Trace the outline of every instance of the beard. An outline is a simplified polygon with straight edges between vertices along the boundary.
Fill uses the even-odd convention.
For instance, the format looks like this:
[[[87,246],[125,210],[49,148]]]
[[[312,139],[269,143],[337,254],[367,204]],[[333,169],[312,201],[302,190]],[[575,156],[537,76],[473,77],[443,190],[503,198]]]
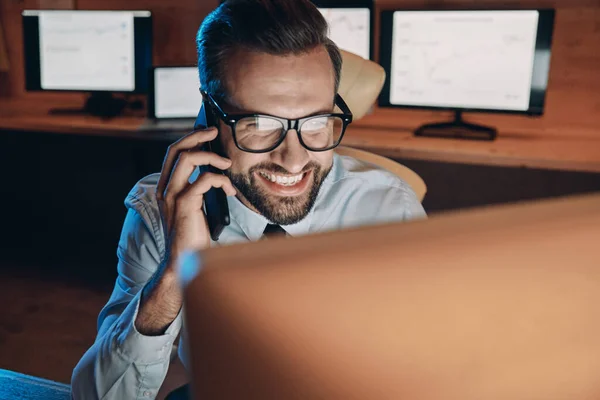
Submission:
[[[267,162],[258,164],[250,168],[247,173],[233,173],[227,169],[226,173],[238,191],[253,208],[274,224],[281,225],[290,225],[298,222],[305,218],[313,207],[323,182],[333,167],[324,168],[316,162],[310,161],[301,172],[305,173],[312,170],[312,186],[304,193],[298,196],[278,196],[268,193],[257,181],[257,171],[264,171],[276,174],[293,175],[279,165]]]

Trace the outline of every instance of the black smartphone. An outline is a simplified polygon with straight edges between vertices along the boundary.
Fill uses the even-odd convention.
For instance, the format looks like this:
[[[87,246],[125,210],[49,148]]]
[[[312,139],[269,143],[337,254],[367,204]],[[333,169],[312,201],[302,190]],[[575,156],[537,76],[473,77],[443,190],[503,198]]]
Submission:
[[[212,240],[217,241],[225,227],[230,224],[230,217],[226,194],[223,189],[212,187],[204,196],[204,207],[210,234]],[[204,103],[201,107],[194,125],[194,130],[201,129],[213,126],[218,126],[216,121],[211,111],[205,109]],[[225,156],[218,134],[213,141],[206,143],[202,146],[203,150],[215,153],[221,156]],[[223,171],[209,165],[199,167],[199,176],[205,172],[218,173],[223,174]]]

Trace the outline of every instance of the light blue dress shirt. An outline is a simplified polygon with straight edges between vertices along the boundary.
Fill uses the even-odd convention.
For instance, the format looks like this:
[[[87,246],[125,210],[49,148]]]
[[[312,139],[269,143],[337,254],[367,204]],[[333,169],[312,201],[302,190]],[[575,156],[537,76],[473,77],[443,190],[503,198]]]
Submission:
[[[184,339],[185,331],[182,327],[182,311],[162,336],[147,337],[137,332],[134,325],[142,289],[157,269],[165,254],[165,240],[155,193],[159,175],[155,174],[144,178],[134,186],[124,202],[128,210],[118,247],[118,277],[111,297],[99,314],[97,339],[75,368],[72,379],[72,391],[74,399],[147,399],[155,397],[166,375],[174,343],[179,333]],[[370,164],[348,157],[335,155],[331,172],[324,181],[313,208],[306,218],[295,224],[282,227],[293,237],[318,232],[368,225],[425,218],[425,212],[410,186],[393,174]],[[223,232],[217,245],[259,240],[269,220],[247,208],[236,198],[228,197],[231,223]],[[185,340],[181,340],[178,353],[183,365],[187,365]]]

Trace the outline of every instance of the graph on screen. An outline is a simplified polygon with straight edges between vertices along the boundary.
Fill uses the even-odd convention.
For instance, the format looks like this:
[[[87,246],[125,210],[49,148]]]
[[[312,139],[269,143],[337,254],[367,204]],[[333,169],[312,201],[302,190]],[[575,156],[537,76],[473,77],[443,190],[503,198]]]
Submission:
[[[394,13],[390,102],[398,105],[526,111],[529,107],[537,31],[539,15],[537,11],[463,11],[441,12],[404,11]]]
[[[133,13],[121,12],[87,12],[52,11],[40,13],[39,20],[41,88],[45,89],[76,90],[130,91],[135,90]]]
[[[321,13],[323,14],[329,25],[329,38],[341,49],[358,55],[366,59],[370,59],[370,10],[367,8],[320,8]]]
[[[202,102],[202,98],[199,90],[200,86],[197,67],[183,67],[167,68],[156,68],[154,73],[155,91],[155,117],[160,118],[196,118]]]

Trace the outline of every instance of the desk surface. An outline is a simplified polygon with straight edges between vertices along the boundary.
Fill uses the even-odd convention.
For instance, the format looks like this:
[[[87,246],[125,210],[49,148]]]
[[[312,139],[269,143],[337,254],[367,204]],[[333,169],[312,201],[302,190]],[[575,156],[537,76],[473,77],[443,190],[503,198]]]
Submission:
[[[444,114],[437,112],[418,112],[404,113],[398,110],[378,109],[372,114],[352,124],[343,140],[344,145],[369,150],[388,157],[473,164],[596,172],[600,172],[600,127],[596,130],[575,125],[567,127],[549,127],[522,116],[486,115],[467,116],[468,120],[497,127],[499,132],[498,139],[492,142],[414,137],[412,131],[424,122],[444,120]],[[7,130],[118,137],[146,140],[175,140],[186,132],[180,129],[172,131],[146,129],[147,122],[143,116],[127,116],[108,120],[82,115],[50,115],[46,106],[28,107],[24,101],[10,100],[0,100],[0,129]]]

